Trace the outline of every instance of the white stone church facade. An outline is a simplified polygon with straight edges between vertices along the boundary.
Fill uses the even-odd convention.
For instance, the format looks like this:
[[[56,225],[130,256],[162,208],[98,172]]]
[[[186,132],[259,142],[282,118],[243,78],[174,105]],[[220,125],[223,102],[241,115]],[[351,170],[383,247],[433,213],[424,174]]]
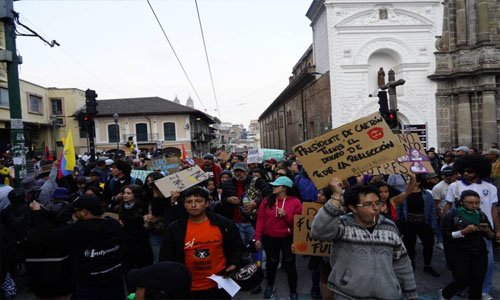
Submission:
[[[330,77],[332,108],[332,128],[337,127],[378,110],[377,86],[377,73],[380,67],[384,68],[387,82],[389,69],[395,70],[397,80],[402,78],[406,80],[405,85],[397,87],[399,118],[401,125],[412,124],[428,124],[428,147],[437,146],[436,117],[436,83],[427,78],[435,71],[436,36],[441,36],[443,15],[443,8],[439,0],[402,0],[396,1],[378,0],[314,0],[307,13],[307,17],[312,21],[315,71],[321,74],[330,71]]]

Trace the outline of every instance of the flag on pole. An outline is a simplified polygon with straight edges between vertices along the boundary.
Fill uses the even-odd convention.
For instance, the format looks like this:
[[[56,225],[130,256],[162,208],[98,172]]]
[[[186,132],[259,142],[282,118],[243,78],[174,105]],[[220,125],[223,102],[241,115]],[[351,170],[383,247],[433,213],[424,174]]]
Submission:
[[[181,159],[186,159],[186,152],[184,144],[181,144],[182,150]]]
[[[71,173],[74,169],[76,164],[75,151],[73,142],[72,133],[71,129],[69,129],[65,142],[64,147],[63,156],[61,164],[61,169],[64,176],[68,175],[67,174],[67,173],[71,174]]]
[[[50,153],[48,146],[45,146],[46,158],[47,161],[54,161],[54,158]]]

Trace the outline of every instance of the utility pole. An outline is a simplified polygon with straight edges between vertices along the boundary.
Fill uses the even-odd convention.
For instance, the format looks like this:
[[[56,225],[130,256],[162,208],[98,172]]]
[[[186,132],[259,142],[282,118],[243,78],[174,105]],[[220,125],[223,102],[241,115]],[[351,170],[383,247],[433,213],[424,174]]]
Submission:
[[[21,62],[21,58],[17,56],[16,45],[16,38],[14,18],[13,7],[13,0],[0,0],[0,19],[4,26],[6,51],[0,51],[0,61],[5,62],[7,66],[8,92],[10,112],[11,138],[11,149],[15,170],[15,186],[20,188],[22,179],[27,178],[25,148],[25,143],[23,125],[19,83],[18,66]]]

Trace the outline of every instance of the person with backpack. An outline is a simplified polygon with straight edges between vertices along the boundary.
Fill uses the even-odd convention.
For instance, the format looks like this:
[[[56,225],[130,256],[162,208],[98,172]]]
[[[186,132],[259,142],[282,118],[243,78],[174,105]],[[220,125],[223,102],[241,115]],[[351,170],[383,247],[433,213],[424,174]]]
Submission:
[[[126,162],[122,160],[116,160],[111,166],[111,177],[106,183],[104,187],[104,199],[108,205],[108,208],[112,211],[117,211],[119,205],[123,198],[121,191],[123,187],[132,184],[136,184],[142,187],[143,183],[141,180],[130,176],[131,170],[131,165]]]

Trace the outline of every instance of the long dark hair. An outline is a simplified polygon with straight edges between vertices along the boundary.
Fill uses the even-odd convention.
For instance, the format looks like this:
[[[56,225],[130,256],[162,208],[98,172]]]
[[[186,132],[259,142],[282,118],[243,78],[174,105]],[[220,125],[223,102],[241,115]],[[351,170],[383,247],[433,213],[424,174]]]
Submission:
[[[136,207],[140,210],[143,205],[143,199],[142,201],[143,194],[142,187],[136,184],[131,184],[123,187],[122,188],[120,192],[124,194],[125,189],[130,189],[132,192],[134,196],[135,207]],[[124,209],[125,203],[126,202],[122,199],[119,210],[121,213],[125,208]]]
[[[299,193],[295,187],[291,188],[285,186],[286,188],[286,192],[287,196],[296,197],[294,198],[299,198]],[[272,208],[275,204],[277,200],[277,198],[275,194],[272,194],[267,197],[267,201],[266,205],[268,208]]]

